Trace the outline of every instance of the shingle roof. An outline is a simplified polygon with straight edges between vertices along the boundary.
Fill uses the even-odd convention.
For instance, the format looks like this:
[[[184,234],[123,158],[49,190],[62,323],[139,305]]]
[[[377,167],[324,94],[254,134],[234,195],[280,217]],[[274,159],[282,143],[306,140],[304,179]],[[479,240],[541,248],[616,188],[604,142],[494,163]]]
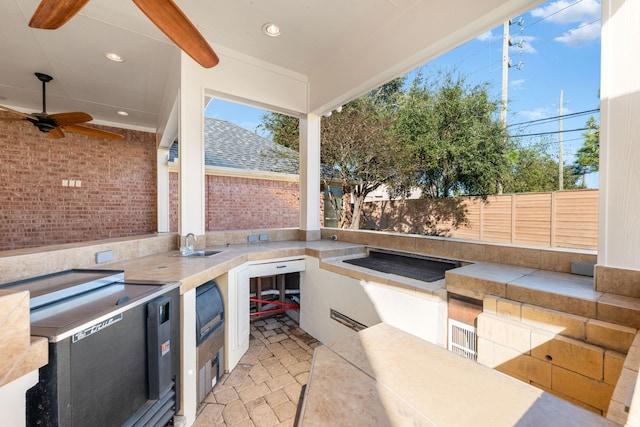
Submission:
[[[298,152],[277,144],[267,139],[227,121],[209,117],[205,117],[205,165],[250,170],[291,174],[298,174],[299,169]],[[169,160],[173,162],[178,155],[178,144],[174,143],[170,150]]]

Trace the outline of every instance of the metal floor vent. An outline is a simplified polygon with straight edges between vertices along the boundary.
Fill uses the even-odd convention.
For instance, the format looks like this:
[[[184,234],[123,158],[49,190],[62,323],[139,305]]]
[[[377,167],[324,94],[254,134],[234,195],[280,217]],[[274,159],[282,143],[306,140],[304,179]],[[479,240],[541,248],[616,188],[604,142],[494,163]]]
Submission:
[[[475,327],[449,318],[448,323],[448,329],[449,343],[448,347],[449,351],[475,361],[477,358],[477,336]]]
[[[330,318],[344,325],[357,332],[358,332],[367,328],[367,326],[333,309],[330,309]]]

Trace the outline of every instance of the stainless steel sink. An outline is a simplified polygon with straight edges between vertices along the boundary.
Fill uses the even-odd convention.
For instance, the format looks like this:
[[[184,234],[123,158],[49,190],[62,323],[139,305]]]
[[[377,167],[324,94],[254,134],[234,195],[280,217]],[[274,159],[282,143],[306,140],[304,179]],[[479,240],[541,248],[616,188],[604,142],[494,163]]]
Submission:
[[[190,256],[207,257],[212,256],[221,252],[222,251],[208,250],[197,250],[199,251],[195,251],[188,255],[186,256]]]
[[[209,250],[196,250],[198,251],[194,251],[183,253],[179,253],[172,255],[174,256],[191,257],[209,257],[217,254],[222,252],[223,251]]]

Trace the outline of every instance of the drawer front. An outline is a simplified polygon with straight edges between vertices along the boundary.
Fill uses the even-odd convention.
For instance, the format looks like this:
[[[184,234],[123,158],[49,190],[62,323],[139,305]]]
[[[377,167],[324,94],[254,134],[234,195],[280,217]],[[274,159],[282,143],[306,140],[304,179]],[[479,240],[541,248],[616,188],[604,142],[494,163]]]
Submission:
[[[305,259],[295,259],[293,260],[285,260],[277,262],[270,262],[259,264],[254,264],[249,266],[249,273],[250,277],[259,277],[296,272],[305,271]]]

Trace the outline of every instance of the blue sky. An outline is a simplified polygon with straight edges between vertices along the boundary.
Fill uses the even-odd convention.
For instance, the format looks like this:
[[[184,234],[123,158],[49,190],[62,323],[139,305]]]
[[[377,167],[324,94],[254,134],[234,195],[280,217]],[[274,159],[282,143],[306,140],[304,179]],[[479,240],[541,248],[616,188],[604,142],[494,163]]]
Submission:
[[[599,120],[598,112],[582,115],[578,113],[599,108],[600,68],[600,27],[601,7],[600,0],[553,0],[517,17],[513,17],[509,30],[512,45],[509,49],[509,58],[512,65],[508,73],[508,114],[507,123],[512,134],[533,134],[558,131],[558,118],[544,122],[516,125],[534,120],[558,117],[560,110],[560,91],[563,91],[562,116],[577,114],[573,117],[563,117],[562,123],[565,130],[584,128],[588,118],[592,116]],[[453,70],[464,76],[469,84],[489,82],[490,92],[496,99],[500,99],[502,84],[502,48],[503,26],[499,26],[419,68],[426,77],[437,71]],[[205,115],[230,121],[251,131],[256,131],[264,111],[237,104],[214,100],[206,110]],[[563,154],[565,165],[573,163],[575,153],[583,142],[582,132],[563,132]],[[523,146],[542,145],[551,153],[557,156],[559,150],[558,133],[522,138]],[[597,187],[597,175],[593,174],[586,180],[589,187]],[[408,74],[407,83],[411,82],[415,75],[415,71]]]

